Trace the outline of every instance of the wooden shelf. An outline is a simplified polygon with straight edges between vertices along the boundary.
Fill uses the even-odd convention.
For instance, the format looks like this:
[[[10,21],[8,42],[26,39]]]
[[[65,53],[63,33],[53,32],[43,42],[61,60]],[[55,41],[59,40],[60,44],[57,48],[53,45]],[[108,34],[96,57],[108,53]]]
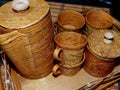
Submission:
[[[85,72],[84,69],[81,69],[76,75],[71,77],[67,76],[61,75],[57,77],[54,77],[52,74],[52,73],[49,75],[45,77],[40,79],[32,80],[26,79],[20,76],[19,78],[21,83],[22,89],[23,90],[76,90],[87,83],[91,81],[93,81],[97,79],[99,78],[97,78],[92,76]]]

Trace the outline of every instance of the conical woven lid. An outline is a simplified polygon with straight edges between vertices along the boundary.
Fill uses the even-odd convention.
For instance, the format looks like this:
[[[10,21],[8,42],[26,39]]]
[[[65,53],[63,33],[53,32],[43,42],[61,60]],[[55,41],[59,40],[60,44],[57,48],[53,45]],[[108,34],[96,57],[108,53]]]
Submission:
[[[30,8],[27,10],[23,12],[20,12],[18,13],[12,10],[12,1],[9,2],[0,7],[0,26],[11,29],[15,29],[24,28],[32,25],[38,22],[44,17],[45,17],[46,13],[48,13],[49,9],[49,7],[48,3],[43,0],[29,0],[30,2]]]
[[[90,48],[96,55],[106,58],[115,58],[120,57],[120,33],[114,30],[106,29],[100,29],[102,30],[97,30],[91,33],[88,37],[88,44]],[[104,43],[104,34],[107,32],[112,32],[114,34],[114,38],[112,42],[113,43],[108,44]]]

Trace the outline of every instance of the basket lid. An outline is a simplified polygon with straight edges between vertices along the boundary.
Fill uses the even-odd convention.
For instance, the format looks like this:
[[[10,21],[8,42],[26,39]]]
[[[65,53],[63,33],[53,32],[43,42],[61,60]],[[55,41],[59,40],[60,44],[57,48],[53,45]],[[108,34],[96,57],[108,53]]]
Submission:
[[[91,33],[88,37],[88,45],[89,47],[95,54],[105,58],[115,58],[120,57],[120,33],[117,31],[109,29],[100,29],[102,30],[97,30]],[[114,36],[115,37],[111,36],[113,38],[109,38],[110,35],[108,35],[108,39],[105,37],[106,33],[112,33]]]
[[[46,1],[42,0],[29,0],[30,5],[29,9],[23,12],[15,12],[12,8],[12,1],[9,2],[5,4],[0,7],[0,26],[5,27],[3,28],[14,29],[24,28],[32,25],[38,22],[43,18],[44,18],[47,13],[48,13],[49,9],[49,5]]]

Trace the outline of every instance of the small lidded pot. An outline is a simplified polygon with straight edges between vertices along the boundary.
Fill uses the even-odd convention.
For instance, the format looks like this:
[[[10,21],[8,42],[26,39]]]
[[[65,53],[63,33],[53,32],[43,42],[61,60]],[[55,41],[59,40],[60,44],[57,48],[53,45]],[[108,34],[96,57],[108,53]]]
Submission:
[[[116,59],[120,57],[120,33],[114,30],[108,29],[100,29],[102,30],[97,30],[91,33],[88,37],[88,43],[87,47],[85,51],[86,56],[83,68],[85,69],[85,71],[94,76],[99,77],[103,77],[107,75],[112,72],[112,71],[117,64],[117,60]]]

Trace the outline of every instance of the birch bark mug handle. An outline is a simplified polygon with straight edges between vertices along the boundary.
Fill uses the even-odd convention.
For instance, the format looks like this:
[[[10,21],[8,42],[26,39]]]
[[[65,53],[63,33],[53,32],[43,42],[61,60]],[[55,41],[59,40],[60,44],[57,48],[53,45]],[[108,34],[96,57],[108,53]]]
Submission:
[[[57,48],[55,49],[53,55],[55,59],[61,62],[62,61],[63,61],[61,57],[60,59],[60,53],[61,53],[63,49],[59,47],[55,47]]]
[[[81,62],[77,64],[73,65],[68,65],[60,63],[59,64],[55,64],[52,70],[53,74],[53,76],[58,77],[56,76],[62,75],[69,76],[73,76],[77,74],[80,70],[82,67],[83,62],[84,64],[85,57],[85,53],[84,56]]]
[[[52,70],[54,76],[57,76],[62,74],[62,70],[61,72],[60,67],[57,63],[56,66],[55,64]]]

